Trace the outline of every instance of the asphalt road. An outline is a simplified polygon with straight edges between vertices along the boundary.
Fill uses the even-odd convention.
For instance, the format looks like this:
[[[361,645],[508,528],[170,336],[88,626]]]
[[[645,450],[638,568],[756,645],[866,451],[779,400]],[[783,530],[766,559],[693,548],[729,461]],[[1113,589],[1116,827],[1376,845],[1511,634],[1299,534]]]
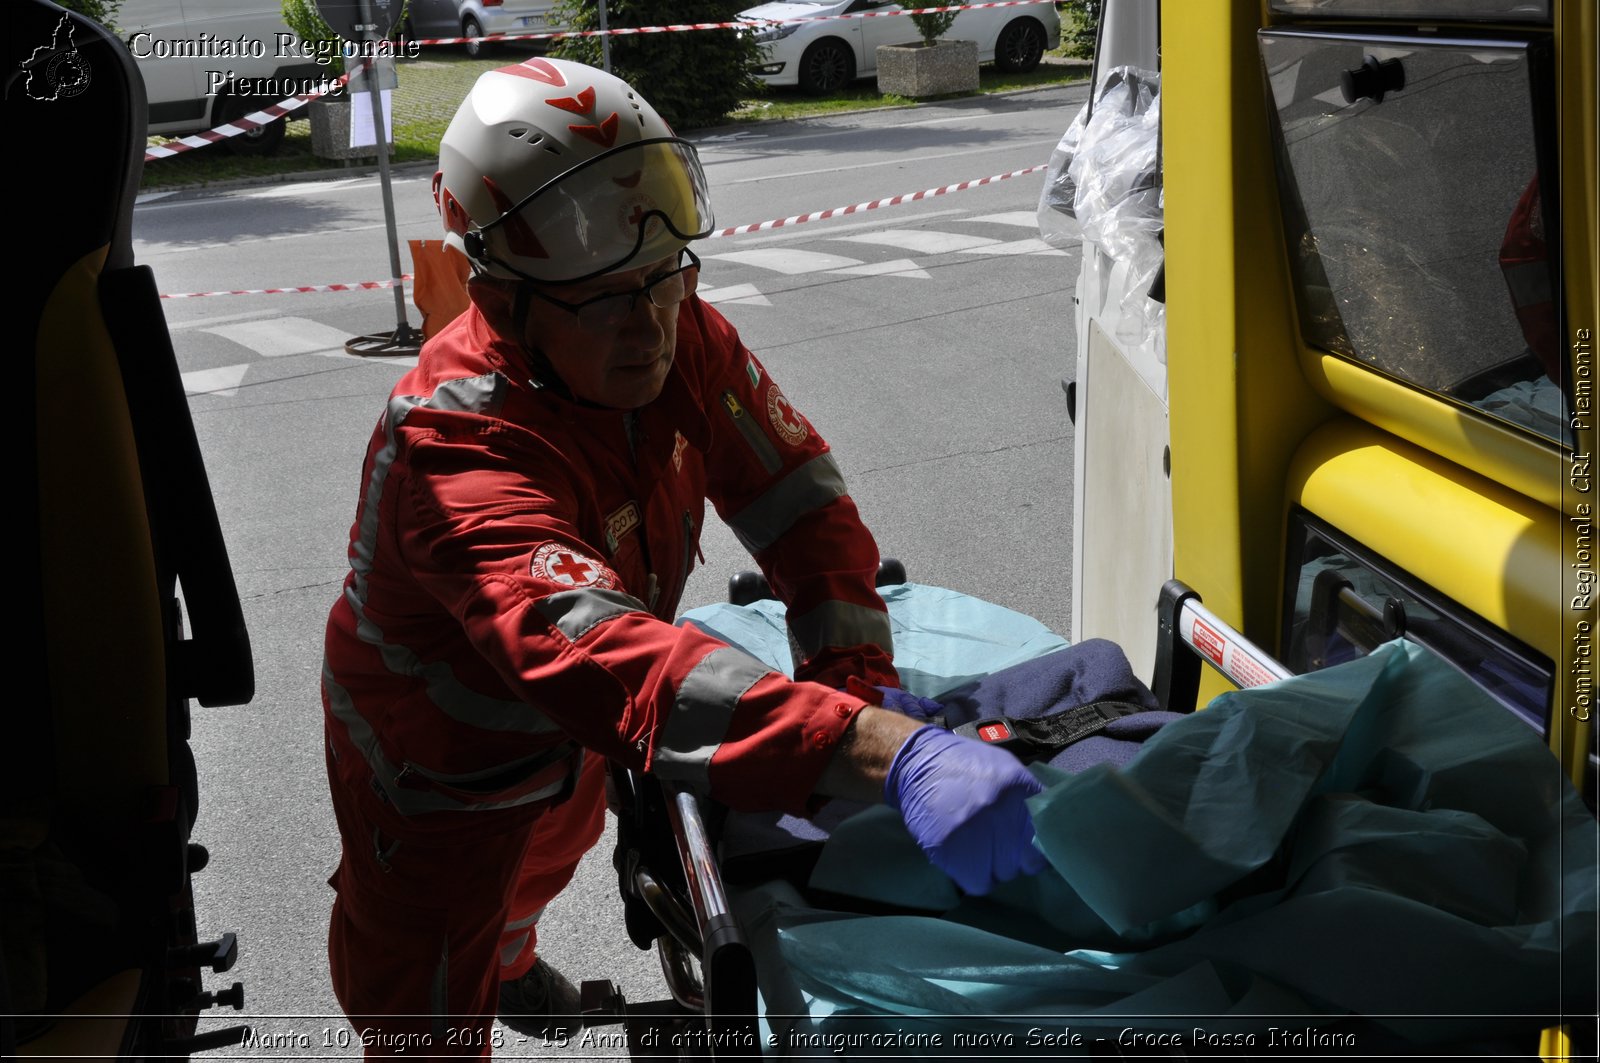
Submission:
[[[904,560],[914,581],[957,588],[1027,613],[1068,634],[1072,441],[1059,382],[1073,365],[1072,293],[1079,257],[1043,246],[1033,219],[1043,175],[1036,174],[824,222],[702,242],[703,293],[726,313],[792,400],[830,441],[884,553]],[[264,1047],[218,1052],[241,1059],[355,1056],[329,984],[324,940],[338,843],[324,793],[318,681],[322,624],[346,570],[345,547],[365,441],[402,364],[344,354],[345,338],[395,327],[396,307],[389,291],[174,299],[164,303],[236,573],[255,652],[258,695],[248,707],[196,710],[194,739],[203,795],[196,838],[212,850],[212,865],[196,878],[202,934],[239,933],[240,963],[207,988],[243,981],[248,1007],[204,1023],[250,1022]],[[797,122],[698,136],[720,226],[754,223],[920,191],[1042,164],[1085,96],[1082,86]],[[135,211],[136,253],[165,293],[354,282],[389,277],[381,200],[375,176],[147,198]],[[541,921],[541,953],[575,979],[610,977],[635,1001],[664,995],[654,956],[635,950],[622,931],[606,841]],[[712,519],[704,538],[705,565],[690,578],[684,608],[724,599],[728,576],[750,564],[731,534]],[[393,188],[400,240],[438,237],[426,171],[398,173]],[[506,1057],[551,1055],[507,1030]],[[617,1054],[597,1045],[555,1054]]]

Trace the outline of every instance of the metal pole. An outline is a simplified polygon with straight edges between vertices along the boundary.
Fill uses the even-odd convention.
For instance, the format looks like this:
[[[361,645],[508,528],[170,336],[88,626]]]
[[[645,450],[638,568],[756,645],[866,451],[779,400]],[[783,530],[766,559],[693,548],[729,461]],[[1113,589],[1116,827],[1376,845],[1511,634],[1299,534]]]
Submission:
[[[611,54],[611,39],[608,33],[608,20],[606,0],[598,0],[599,28],[602,34],[601,38],[603,69],[608,73],[612,73]]]
[[[402,271],[389,167],[389,141],[383,115],[377,53],[381,39],[377,33],[370,0],[361,0],[362,30],[372,54],[364,60],[367,88],[370,94],[373,117],[374,138],[378,159],[397,323],[393,336],[375,346],[371,343],[384,337],[360,337],[346,343],[347,352],[367,354],[398,353],[405,349],[414,350],[420,347],[422,336],[410,327],[407,319]]]

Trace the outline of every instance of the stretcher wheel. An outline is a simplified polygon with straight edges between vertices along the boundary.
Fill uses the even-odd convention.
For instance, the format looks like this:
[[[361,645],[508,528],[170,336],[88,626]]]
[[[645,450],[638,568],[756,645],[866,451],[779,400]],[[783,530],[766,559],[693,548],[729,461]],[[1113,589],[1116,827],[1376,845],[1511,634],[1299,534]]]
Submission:
[[[730,603],[740,606],[746,606],[763,599],[774,599],[776,596],[764,575],[756,571],[745,570],[737,573],[729,579],[728,598]]]

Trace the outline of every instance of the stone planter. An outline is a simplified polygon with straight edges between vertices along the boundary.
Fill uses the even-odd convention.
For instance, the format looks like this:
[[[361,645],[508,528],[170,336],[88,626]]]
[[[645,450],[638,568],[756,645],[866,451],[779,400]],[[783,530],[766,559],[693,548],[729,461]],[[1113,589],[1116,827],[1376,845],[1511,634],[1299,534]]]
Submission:
[[[348,97],[342,96],[331,99],[325,97],[312,101],[308,106],[311,129],[313,154],[319,157],[334,160],[376,159],[378,150],[373,146],[354,148],[349,147],[352,100]],[[387,145],[390,157],[394,154],[393,143]],[[369,107],[370,102],[363,100]]]
[[[955,93],[976,91],[979,86],[978,48],[975,41],[940,39],[931,48],[922,43],[879,46],[876,51],[877,82],[880,93],[919,98]]]

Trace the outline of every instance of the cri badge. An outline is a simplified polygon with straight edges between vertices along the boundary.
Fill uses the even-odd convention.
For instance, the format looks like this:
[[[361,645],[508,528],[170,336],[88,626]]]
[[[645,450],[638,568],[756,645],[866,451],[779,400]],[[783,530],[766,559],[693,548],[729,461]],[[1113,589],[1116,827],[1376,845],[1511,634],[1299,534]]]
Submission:
[[[597,586],[603,588],[614,588],[618,585],[615,575],[601,563],[558,543],[545,543],[535,551],[530,566],[531,573],[536,579],[571,587]]]
[[[792,446],[798,446],[807,438],[809,430],[806,422],[792,407],[775,383],[767,392],[766,403],[769,419],[782,440]]]

